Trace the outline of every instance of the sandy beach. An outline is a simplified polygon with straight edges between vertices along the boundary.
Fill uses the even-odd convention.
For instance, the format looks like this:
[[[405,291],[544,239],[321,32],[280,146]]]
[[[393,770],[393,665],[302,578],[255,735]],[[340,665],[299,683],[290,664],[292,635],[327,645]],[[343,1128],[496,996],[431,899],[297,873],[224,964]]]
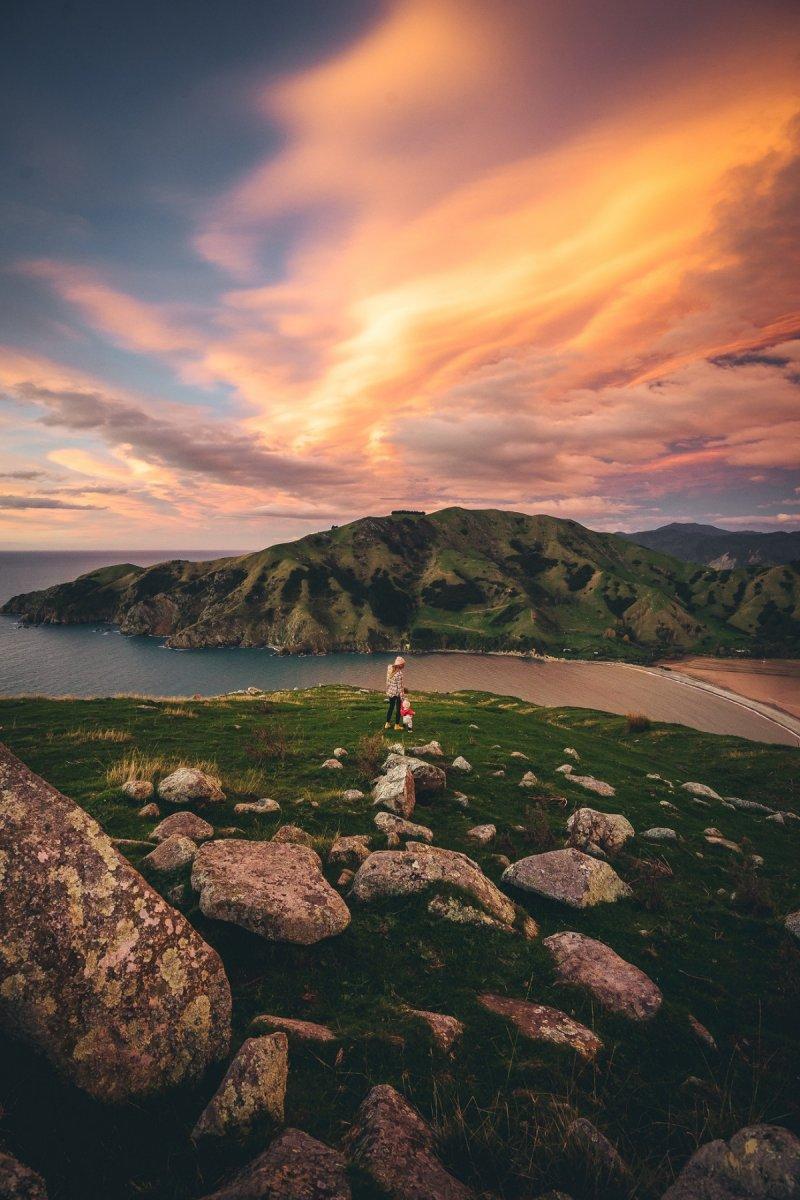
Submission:
[[[662,667],[730,691],[749,699],[773,706],[795,717],[800,719],[800,661],[780,659],[741,659],[691,657],[657,664]]]

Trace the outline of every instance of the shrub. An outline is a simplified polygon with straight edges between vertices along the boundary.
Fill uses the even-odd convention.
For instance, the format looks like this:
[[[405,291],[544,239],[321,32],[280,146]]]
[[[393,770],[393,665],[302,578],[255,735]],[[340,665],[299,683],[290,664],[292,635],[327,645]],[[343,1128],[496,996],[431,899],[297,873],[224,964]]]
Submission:
[[[353,759],[360,776],[365,779],[372,779],[379,771],[386,754],[386,747],[382,733],[376,732],[364,735],[358,740],[355,749]]]
[[[627,731],[630,733],[635,733],[647,731],[651,728],[651,720],[645,714],[639,713],[630,713],[626,715]]]

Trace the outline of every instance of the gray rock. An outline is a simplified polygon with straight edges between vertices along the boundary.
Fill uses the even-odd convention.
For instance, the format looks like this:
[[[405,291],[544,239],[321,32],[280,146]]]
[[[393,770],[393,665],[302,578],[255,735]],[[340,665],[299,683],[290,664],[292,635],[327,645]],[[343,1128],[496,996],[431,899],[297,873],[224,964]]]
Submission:
[[[311,848],[294,844],[231,839],[204,843],[197,852],[192,871],[192,887],[199,892],[200,909],[206,916],[237,924],[270,940],[307,945],[342,932],[350,922],[350,913],[343,900],[324,878],[319,857]]]
[[[721,800],[720,795],[709,786],[693,781],[682,783],[681,788],[691,794],[692,796],[714,800]]]
[[[482,909],[452,896],[434,896],[429,902],[427,908],[430,915],[457,925],[488,928],[510,934],[518,932],[512,924],[490,915]],[[532,918],[526,917],[523,921],[520,931],[524,936],[531,940],[535,939],[539,932],[538,927]]]
[[[359,789],[347,789],[342,794],[342,798],[349,803],[354,803],[365,798],[365,794]]]
[[[635,833],[632,824],[621,814],[604,813],[585,806],[573,812],[567,822],[568,841],[571,845],[591,853],[594,848],[600,848],[604,853],[612,855],[618,852]]]
[[[513,864],[504,871],[502,878],[504,883],[566,904],[575,908],[589,907],[599,903],[615,901],[632,895],[630,887],[623,882],[611,866],[574,848],[568,848],[526,857]]]
[[[577,775],[571,771],[565,774],[565,778],[568,782],[573,783],[602,796],[611,797],[615,796],[615,788],[607,782],[599,780],[592,776]]]
[[[162,842],[176,834],[188,838],[197,843],[210,839],[214,836],[214,827],[202,818],[188,811],[182,811],[171,814],[159,823],[151,832],[151,838],[157,842]]]
[[[720,1140],[709,1142],[694,1153],[675,1182],[664,1195],[663,1200],[796,1200],[800,1195],[800,1140],[787,1130],[773,1125],[756,1125],[741,1129],[727,1142]]]
[[[472,771],[472,765],[462,756],[457,756],[451,764],[452,768],[461,772],[468,773]]]
[[[169,906],[113,847],[110,840],[91,817],[24,766],[4,747],[0,747],[0,1012],[0,1023],[11,1033],[31,1043],[76,1085],[104,1101],[125,1102],[195,1079],[229,1050],[231,991],[219,958],[176,909]]]
[[[337,759],[344,759],[348,757],[348,752],[346,748],[340,746],[335,748],[333,752],[333,757]]]
[[[166,802],[179,806],[195,803],[202,805],[219,803],[225,801],[225,794],[220,788],[218,780],[196,768],[188,767],[180,767],[159,782],[157,791],[160,798]]]
[[[662,1004],[662,993],[649,977],[637,967],[623,959],[604,943],[576,932],[555,933],[543,941],[555,960],[557,977],[561,982],[587,988],[603,1007],[634,1020],[647,1020],[656,1015]]]
[[[234,805],[234,815],[251,815],[260,816],[275,815],[281,813],[281,806],[278,802],[271,798],[261,798],[255,801],[247,801],[239,802]]]
[[[288,1042],[285,1032],[277,1032],[267,1035],[249,1038],[244,1042],[232,1061],[218,1089],[196,1123],[191,1135],[193,1142],[208,1138],[232,1137],[238,1139],[245,1139],[258,1128],[271,1123],[282,1124],[288,1072]]]
[[[564,747],[563,753],[577,761],[579,761],[580,757],[579,753],[575,748],[571,747]]]
[[[0,1200],[48,1200],[46,1186],[41,1176],[9,1154],[0,1151]]]
[[[376,782],[372,792],[372,807],[382,807],[408,819],[413,812],[416,800],[415,780],[411,770],[403,762],[395,766]]]
[[[333,757],[326,760],[322,763],[322,768],[329,770],[343,770],[343,763],[336,757]]]
[[[410,748],[410,754],[417,757],[422,756],[442,757],[444,752],[439,742],[435,740],[431,740],[426,744]]]
[[[283,1131],[268,1148],[236,1175],[230,1183],[204,1200],[351,1200],[352,1193],[347,1177],[345,1161],[340,1153],[302,1131],[290,1128]]]
[[[678,837],[677,833],[674,829],[667,827],[653,827],[641,833],[641,837],[646,840],[656,842],[676,842]]]
[[[560,1010],[532,1002],[487,993],[477,997],[479,1003],[488,1010],[509,1020],[524,1037],[534,1040],[569,1046],[586,1060],[594,1059],[602,1047],[602,1042],[592,1031]]]

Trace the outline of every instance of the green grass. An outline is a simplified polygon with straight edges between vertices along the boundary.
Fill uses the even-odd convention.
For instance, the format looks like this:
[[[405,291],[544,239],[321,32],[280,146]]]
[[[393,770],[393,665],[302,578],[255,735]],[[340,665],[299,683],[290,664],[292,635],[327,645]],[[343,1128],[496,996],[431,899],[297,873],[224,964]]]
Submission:
[[[416,697],[417,729],[407,743],[439,739],[448,755],[465,754],[475,771],[449,780],[471,798],[466,812],[447,795],[415,810],[414,819],[432,827],[436,844],[470,853],[496,882],[501,872],[490,856],[500,849],[513,859],[563,841],[565,818],[581,804],[625,813],[639,832],[653,825],[672,825],[684,839],[675,847],[636,842],[615,864],[634,889],[634,899],[578,913],[533,898],[524,903],[546,934],[572,928],[599,938],[647,972],[664,991],[665,1003],[657,1018],[642,1027],[601,1011],[585,993],[556,984],[546,949],[521,937],[448,925],[427,915],[427,897],[352,908],[353,922],[343,935],[309,948],[272,944],[189,909],[188,916],[223,957],[234,991],[235,1045],[241,1041],[254,1014],[267,1011],[328,1023],[342,1038],[341,1047],[291,1050],[287,1123],[338,1144],[367,1090],[378,1081],[394,1083],[437,1126],[446,1163],[481,1193],[519,1200],[560,1185],[578,1200],[609,1195],[569,1165],[562,1150],[562,1129],[573,1116],[588,1116],[611,1138],[632,1166],[640,1200],[659,1197],[696,1145],[761,1119],[800,1129],[797,1077],[800,1066],[800,951],[782,928],[782,915],[800,905],[797,858],[800,827],[773,825],[756,814],[696,806],[686,792],[646,778],[647,772],[800,811],[799,752],[660,724],[629,733],[626,718],[573,709],[544,709],[488,694]],[[240,825],[248,837],[269,837],[279,823],[300,824],[323,855],[336,832],[376,834],[369,802],[345,803],[343,789],[368,786],[351,761],[358,738],[382,725],[382,699],[353,689],[325,687],[255,699],[194,701],[145,703],[141,700],[0,700],[0,737],[30,766],[87,809],[113,837],[145,838],[151,827],[107,780],[121,760],[137,752],[155,776],[172,762],[213,762],[229,799],[211,818],[217,825]],[[187,1134],[220,1075],[165,1101],[108,1111],[59,1082],[24,1049],[8,1045],[0,1132],[21,1157],[45,1173],[52,1200],[102,1195],[107,1200],[184,1200],[205,1194],[260,1146],[211,1157],[193,1151]],[[595,1065],[581,1065],[572,1052],[525,1041],[475,1003],[475,994],[485,989],[554,1004],[596,1029],[606,1049]],[[459,1016],[468,1029],[452,1060],[437,1053],[425,1028],[404,1015],[406,1005]],[[616,785],[617,797],[607,800],[568,784],[556,773],[566,745],[578,749],[581,769]],[[701,831],[712,824],[765,858],[763,868],[743,875],[735,856],[707,845]],[[271,725],[285,731],[285,758],[255,761],[249,749],[255,731]],[[233,817],[232,804],[253,795],[271,796],[283,805],[279,818]],[[481,852],[465,837],[469,827],[486,821],[498,825],[497,844]],[[720,1047],[715,1055],[695,1039],[688,1026],[689,1012],[710,1028]],[[321,771],[320,764],[338,744],[352,751],[342,772]],[[518,787],[519,777],[531,767],[543,783],[535,797]],[[127,734],[124,743],[91,736],[94,730]],[[356,1180],[356,1197],[372,1195],[365,1181]],[[660,807],[661,798],[676,803],[678,814]],[[509,758],[519,748],[531,761]]]

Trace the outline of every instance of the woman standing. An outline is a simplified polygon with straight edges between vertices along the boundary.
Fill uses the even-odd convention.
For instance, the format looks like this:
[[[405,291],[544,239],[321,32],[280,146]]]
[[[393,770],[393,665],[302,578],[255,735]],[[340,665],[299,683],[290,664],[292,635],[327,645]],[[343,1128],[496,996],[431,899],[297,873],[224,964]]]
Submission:
[[[386,730],[391,728],[394,713],[394,728],[399,731],[403,730],[401,715],[401,703],[405,688],[403,670],[405,663],[403,656],[398,656],[393,663],[387,667],[386,688],[386,695],[388,702],[385,725]]]

